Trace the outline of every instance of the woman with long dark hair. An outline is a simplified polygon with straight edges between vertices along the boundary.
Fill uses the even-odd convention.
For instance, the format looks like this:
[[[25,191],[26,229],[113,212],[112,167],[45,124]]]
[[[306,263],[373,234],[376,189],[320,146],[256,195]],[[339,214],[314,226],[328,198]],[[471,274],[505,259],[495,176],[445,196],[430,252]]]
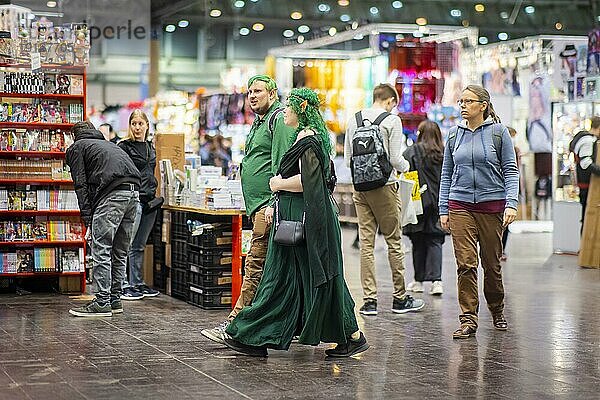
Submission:
[[[319,109],[320,103],[317,94],[308,88],[292,89],[289,96],[284,118],[286,125],[296,127],[297,140],[283,157],[279,170],[280,174],[270,179],[270,187],[277,196],[275,216],[262,278],[252,304],[243,308],[227,327],[224,342],[232,349],[251,356],[267,356],[267,349],[287,350],[296,335],[300,344],[317,345],[321,342],[337,343],[337,347],[327,350],[326,355],[332,357],[347,357],[367,350],[369,346],[363,334],[359,331],[354,312],[354,303],[344,280],[340,225],[327,186],[330,169],[331,142]],[[278,222],[283,221],[304,221],[304,241],[293,245],[284,245],[275,240],[279,227]]]
[[[418,127],[416,144],[408,148],[404,153],[404,157],[410,164],[410,170],[418,170],[419,183],[422,189],[426,184],[426,189],[421,195],[423,207],[423,213],[417,217],[417,224],[408,224],[403,229],[403,233],[409,237],[412,243],[412,255],[415,274],[414,282],[407,285],[407,290],[415,292],[423,292],[423,281],[432,282],[430,294],[435,295],[443,295],[443,288],[441,280],[442,256],[442,246],[445,240],[445,233],[442,229],[439,222],[438,194],[439,190],[444,148],[440,129],[437,124],[429,119],[420,123]]]
[[[478,326],[479,295],[477,281],[479,257],[484,271],[484,293],[493,321],[494,328],[498,330],[508,330],[508,324],[504,316],[504,290],[501,271],[502,238],[503,230],[514,221],[517,213],[519,177],[515,153],[508,129],[502,124],[494,109],[488,92],[481,86],[469,85],[462,92],[459,102],[463,121],[450,130],[445,149],[440,187],[439,208],[441,227],[451,232],[457,268],[458,288],[458,298],[461,311],[459,318],[461,326],[452,334],[456,340],[475,336]]]

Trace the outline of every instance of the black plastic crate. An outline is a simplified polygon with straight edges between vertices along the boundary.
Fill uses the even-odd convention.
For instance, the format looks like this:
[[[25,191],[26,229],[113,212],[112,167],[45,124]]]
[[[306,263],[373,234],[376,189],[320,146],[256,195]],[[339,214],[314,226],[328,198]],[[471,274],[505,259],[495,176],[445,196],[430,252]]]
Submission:
[[[205,289],[190,285],[189,288],[189,303],[205,309],[227,309],[231,307],[232,299],[232,294],[231,289],[219,288],[209,288]]]
[[[189,265],[194,265],[201,266],[205,268],[217,268],[229,266],[231,269],[232,261],[232,253],[230,248],[205,248],[192,246],[188,246],[187,261]]]
[[[189,234],[187,224],[187,212],[171,212],[171,232],[172,238],[182,239],[183,240],[187,240]]]
[[[183,269],[175,268],[171,268],[171,296],[174,297],[185,300],[188,300],[188,289],[187,274],[187,270]]]
[[[168,269],[165,265],[161,264],[155,264],[153,274],[153,286],[155,289],[165,292],[166,288],[167,279],[169,278],[168,273]]]
[[[220,268],[205,268],[201,266],[194,265],[190,265],[188,277],[188,284],[203,288],[227,288],[231,289],[232,277],[232,271],[230,267]]]
[[[188,260],[187,253],[188,249],[187,248],[187,243],[185,240],[173,239],[171,242],[171,259],[173,264],[178,263],[187,264]]]
[[[232,225],[229,223],[215,223],[210,227],[204,228],[201,234],[195,235],[190,234],[188,242],[190,245],[208,248],[218,247],[231,247],[233,238],[232,233]]]

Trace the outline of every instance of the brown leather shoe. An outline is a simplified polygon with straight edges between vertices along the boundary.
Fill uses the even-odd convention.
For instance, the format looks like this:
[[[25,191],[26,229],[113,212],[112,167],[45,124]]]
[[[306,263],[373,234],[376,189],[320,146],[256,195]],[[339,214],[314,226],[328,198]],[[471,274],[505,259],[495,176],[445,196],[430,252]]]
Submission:
[[[453,333],[453,339],[465,339],[476,335],[476,328],[473,327],[468,325],[463,325]]]
[[[508,325],[506,320],[502,314],[499,315],[494,317],[493,318],[493,324],[495,329],[498,330],[505,331],[508,329]]]

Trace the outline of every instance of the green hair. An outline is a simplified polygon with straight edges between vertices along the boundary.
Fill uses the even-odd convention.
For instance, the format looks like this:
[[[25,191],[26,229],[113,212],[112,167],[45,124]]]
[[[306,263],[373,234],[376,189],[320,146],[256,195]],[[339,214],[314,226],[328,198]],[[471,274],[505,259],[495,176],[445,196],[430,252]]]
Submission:
[[[277,85],[275,81],[270,77],[267,75],[255,75],[248,80],[247,87],[250,88],[250,87],[254,82],[259,81],[266,83],[266,87],[268,91],[276,90],[277,89]]]
[[[292,89],[288,97],[288,106],[297,114],[299,126],[296,130],[296,134],[304,129],[309,128],[315,131],[318,138],[321,142],[325,153],[329,158],[332,150],[329,134],[322,116],[319,110],[320,101],[316,92],[308,88],[297,88]]]

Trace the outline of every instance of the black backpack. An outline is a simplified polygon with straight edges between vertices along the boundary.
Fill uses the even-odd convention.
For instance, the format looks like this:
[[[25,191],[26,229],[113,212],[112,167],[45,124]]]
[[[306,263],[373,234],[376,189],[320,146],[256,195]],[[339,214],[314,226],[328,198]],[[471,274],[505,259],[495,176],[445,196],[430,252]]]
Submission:
[[[378,125],[391,114],[385,112],[381,114],[369,125],[365,126],[361,111],[355,113],[357,128],[352,135],[352,155],[350,161],[350,165],[354,189],[357,191],[369,191],[383,186],[387,183],[393,169],[383,143],[383,139]]]

